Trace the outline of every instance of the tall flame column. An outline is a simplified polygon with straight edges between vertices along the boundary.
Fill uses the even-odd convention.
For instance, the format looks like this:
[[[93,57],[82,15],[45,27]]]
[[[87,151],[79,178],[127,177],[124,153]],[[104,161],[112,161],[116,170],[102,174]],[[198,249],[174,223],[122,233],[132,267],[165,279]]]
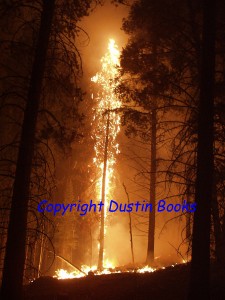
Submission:
[[[102,67],[101,72],[97,73],[91,80],[98,84],[99,90],[98,95],[96,98],[97,103],[95,108],[94,119],[95,126],[94,127],[93,137],[95,140],[95,155],[94,162],[96,167],[99,171],[99,177],[97,181],[97,186],[96,188],[97,196],[101,198],[102,203],[104,203],[104,208],[101,212],[99,250],[98,269],[102,270],[104,267],[104,256],[106,225],[105,221],[107,216],[107,209],[109,197],[113,189],[113,181],[114,165],[116,160],[116,156],[119,152],[118,147],[118,143],[115,142],[120,129],[120,116],[114,111],[121,106],[121,102],[117,99],[114,91],[116,86],[114,79],[118,76],[119,57],[120,53],[113,39],[109,39],[108,50],[104,57],[101,59]]]

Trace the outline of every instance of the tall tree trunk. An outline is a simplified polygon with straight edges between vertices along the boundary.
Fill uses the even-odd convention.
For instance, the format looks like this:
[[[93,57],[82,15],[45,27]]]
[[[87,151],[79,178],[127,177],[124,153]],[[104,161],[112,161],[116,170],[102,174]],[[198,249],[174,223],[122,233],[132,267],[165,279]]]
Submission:
[[[150,204],[152,204],[152,212],[149,212],[149,218],[148,239],[148,243],[147,254],[146,263],[151,265],[154,261],[154,253],[155,231],[155,213],[156,191],[156,122],[157,124],[156,108],[154,107],[151,113],[151,126],[152,124],[151,131],[151,158],[150,179]]]
[[[13,192],[7,240],[1,292],[2,299],[15,299],[19,300],[22,299],[22,292],[23,278],[25,259],[27,219],[28,210],[29,188],[32,165],[32,161],[34,150],[35,131],[39,105],[47,51],[54,9],[54,0],[44,0],[40,26],[39,35],[36,47],[36,51],[32,68],[31,78],[28,93],[27,105],[25,110],[18,156]]]
[[[215,42],[216,28],[215,30],[216,15],[215,0],[203,0],[203,23],[202,52],[201,71],[200,94],[199,112],[198,121],[198,136],[197,159],[197,172],[195,198],[197,205],[197,209],[194,215],[192,250],[192,257],[190,275],[189,299],[210,299],[210,210],[212,201],[213,189],[213,138],[214,140],[213,123],[214,92],[215,70]]]
[[[188,213],[186,215],[186,240],[188,243],[189,244],[191,237],[191,215],[192,214]],[[190,198],[190,186],[187,182],[187,202],[188,204],[191,203]]]
[[[100,232],[99,249],[98,268],[100,270],[104,269],[103,268],[104,252],[104,243],[105,235],[104,237],[105,225],[105,212],[106,206],[105,208],[106,184],[107,162],[108,160],[108,152],[109,134],[110,116],[110,112],[108,112],[107,117],[106,131],[105,142],[104,157],[103,168],[102,187],[102,202],[104,205],[102,209],[101,210],[101,217]]]
[[[222,227],[222,223],[220,222],[219,209],[217,200],[217,196],[216,183],[214,179],[213,199],[212,206],[212,215],[214,231],[215,245],[215,254],[217,262],[222,264],[225,265],[225,245],[223,237]]]

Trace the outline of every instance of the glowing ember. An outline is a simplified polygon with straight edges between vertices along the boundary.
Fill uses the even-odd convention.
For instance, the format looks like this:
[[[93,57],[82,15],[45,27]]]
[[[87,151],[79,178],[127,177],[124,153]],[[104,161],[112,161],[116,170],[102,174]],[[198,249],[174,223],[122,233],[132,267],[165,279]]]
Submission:
[[[148,266],[146,266],[142,268],[137,270],[137,273],[147,273],[145,272],[149,273],[153,272],[157,269],[152,268]]]

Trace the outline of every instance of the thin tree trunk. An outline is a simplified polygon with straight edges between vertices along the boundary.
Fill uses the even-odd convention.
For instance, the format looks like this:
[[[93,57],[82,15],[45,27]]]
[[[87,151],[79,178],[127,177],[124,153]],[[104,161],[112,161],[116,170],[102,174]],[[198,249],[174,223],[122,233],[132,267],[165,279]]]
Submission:
[[[42,83],[44,74],[46,56],[51,27],[54,8],[54,0],[45,0],[43,3],[43,12],[42,12],[40,28],[32,70],[27,102],[22,128],[20,145],[17,162],[17,167],[15,176],[8,232],[8,237],[6,247],[6,252],[4,264],[2,284],[1,293],[2,299],[15,299],[19,300],[22,299],[22,293],[24,266],[25,260],[26,240],[27,218],[28,210],[29,188],[32,165],[32,161],[34,150],[35,131],[41,92]]]
[[[191,215],[190,213],[186,213],[186,239],[188,242],[189,243],[191,239]],[[191,203],[190,198],[190,187],[188,184],[187,189],[187,202],[188,204]]]
[[[90,266],[92,266],[93,260],[93,241],[92,232],[92,228],[91,224],[89,228],[90,238],[90,245],[91,243],[90,248]]]
[[[108,152],[109,132],[110,112],[108,112],[107,117],[106,132],[105,143],[104,156],[104,160],[102,184],[102,202],[104,205],[102,210],[101,211],[101,220],[100,229],[99,254],[98,265],[98,269],[101,270],[103,269],[104,251],[104,240],[105,220],[105,202],[106,182],[106,176],[107,168]]]
[[[151,114],[151,126],[152,124],[151,131],[151,158],[150,179],[150,204],[152,204],[152,212],[149,212],[149,219],[148,238],[148,242],[147,255],[146,264],[150,264],[154,263],[154,252],[155,230],[155,213],[156,191],[156,122],[157,124],[156,108],[154,107]]]
[[[212,203],[212,214],[214,231],[215,245],[215,250],[216,260],[220,263],[225,264],[225,244],[223,239],[222,224],[220,223],[219,210],[217,199],[216,183],[214,182],[213,202]]]
[[[38,266],[38,277],[42,276],[41,275],[42,264],[43,260],[44,246],[45,242],[45,238],[44,234],[41,234],[41,238],[40,251]],[[42,224],[42,231],[44,230],[44,226]]]
[[[223,242],[225,245],[225,208],[224,211],[222,223],[222,234]]]
[[[189,299],[210,299],[210,213],[213,191],[213,141],[214,137],[213,124],[214,92],[215,70],[215,37],[216,33],[215,24],[216,17],[215,0],[204,0],[203,5],[203,33],[202,52],[201,71],[200,94],[199,112],[198,119],[198,136],[197,159],[197,171],[195,197],[197,208],[194,217],[192,247],[192,257],[190,275]]]
[[[131,248],[132,262],[134,266],[134,255],[133,240],[132,227],[132,223],[131,214],[129,211],[129,226],[130,240]],[[128,204],[128,206],[130,202],[129,195],[126,188],[125,184],[123,182],[123,185],[125,192],[127,196]]]

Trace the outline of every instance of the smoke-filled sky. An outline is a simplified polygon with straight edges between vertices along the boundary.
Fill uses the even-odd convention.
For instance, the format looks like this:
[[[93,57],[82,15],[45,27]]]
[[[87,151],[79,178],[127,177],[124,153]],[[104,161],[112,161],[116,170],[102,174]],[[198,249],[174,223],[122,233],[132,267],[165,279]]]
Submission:
[[[127,16],[128,12],[128,7],[121,5],[117,7],[115,5],[111,4],[109,0],[107,0],[103,6],[97,6],[93,12],[87,17],[85,17],[79,25],[80,27],[88,33],[90,39],[87,43],[87,37],[82,33],[80,40],[80,45],[79,50],[81,54],[83,63],[84,75],[86,81],[90,75],[91,78],[95,73],[99,71],[100,67],[100,60],[107,50],[107,46],[109,38],[114,38],[120,49],[125,45],[127,38],[126,34],[121,30],[122,24],[122,19]]]

